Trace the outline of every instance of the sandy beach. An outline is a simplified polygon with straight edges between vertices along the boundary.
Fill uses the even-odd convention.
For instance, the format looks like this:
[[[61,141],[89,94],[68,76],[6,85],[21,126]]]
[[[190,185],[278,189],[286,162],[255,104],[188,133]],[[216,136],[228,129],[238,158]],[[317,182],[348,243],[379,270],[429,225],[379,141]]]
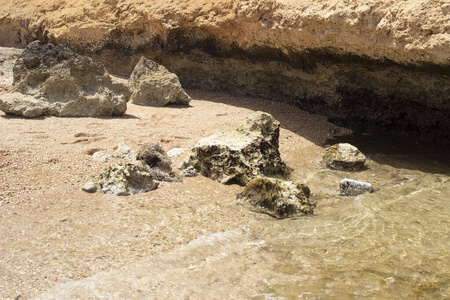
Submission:
[[[172,250],[202,235],[228,230],[271,217],[251,212],[236,204],[236,195],[243,188],[237,185],[225,186],[204,177],[185,178],[182,183],[162,183],[157,190],[142,194],[122,197],[99,193],[87,194],[80,189],[84,182],[97,176],[106,165],[93,160],[91,155],[98,150],[112,154],[120,141],[135,149],[146,142],[159,142],[166,151],[175,148],[190,148],[200,139],[216,133],[235,129],[252,112],[260,110],[268,112],[281,122],[280,150],[282,157],[292,169],[322,158],[326,139],[337,131],[349,133],[327,122],[325,117],[308,114],[290,105],[251,98],[233,97],[225,94],[187,90],[192,99],[190,106],[148,107],[129,104],[126,115],[116,118],[68,118],[46,117],[27,119],[1,114],[0,119],[1,140],[0,147],[0,231],[2,237],[0,241],[0,296],[4,299],[27,299],[49,289],[58,283],[84,278],[104,270],[110,270],[148,256]],[[173,160],[174,170],[178,172],[176,166],[188,155],[187,151]]]

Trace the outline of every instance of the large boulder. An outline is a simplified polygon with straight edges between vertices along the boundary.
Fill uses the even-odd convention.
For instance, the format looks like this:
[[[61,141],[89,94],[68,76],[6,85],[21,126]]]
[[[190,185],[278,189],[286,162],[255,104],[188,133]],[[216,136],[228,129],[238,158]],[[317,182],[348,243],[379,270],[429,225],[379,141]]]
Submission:
[[[122,196],[139,193],[147,192],[156,189],[159,183],[154,182],[151,169],[144,161],[135,161],[133,162],[123,162],[112,164],[103,171],[99,176],[98,182],[103,193],[112,194]]]
[[[125,113],[129,92],[125,85],[112,83],[110,77],[102,65],[88,57],[79,55],[73,52],[65,45],[42,44],[39,40],[29,44],[25,50],[18,58],[13,69],[13,86],[12,93],[0,96],[0,109],[6,113],[29,117],[37,117],[43,115],[49,115],[71,117],[93,117],[121,115]]]
[[[237,197],[239,203],[255,211],[269,214],[277,218],[285,218],[305,214],[313,214],[315,203],[314,201],[309,199],[310,193],[309,188],[305,185],[289,181],[285,181],[269,178],[264,178],[260,177],[248,182],[244,189]]]
[[[279,131],[280,123],[267,113],[261,112],[256,112],[245,120],[245,122],[236,130],[231,132],[216,134],[201,140],[193,147],[191,155],[180,165],[180,169],[187,173],[194,171],[225,184],[234,184],[244,185],[251,180],[258,177],[264,176],[284,174],[288,173],[287,167],[280,157],[279,149]]]
[[[131,98],[131,102],[138,105],[159,106],[163,106],[169,104],[181,104],[188,105],[191,99],[184,90],[181,85],[177,75],[168,71],[165,67],[143,57],[141,57],[134,69],[129,80],[129,86],[132,93]]]
[[[364,154],[358,149],[354,146],[350,144],[346,143],[339,143],[327,148],[326,152],[323,158],[323,162],[330,168],[338,170],[349,170],[347,171],[356,170],[360,170],[366,168],[366,158]]]

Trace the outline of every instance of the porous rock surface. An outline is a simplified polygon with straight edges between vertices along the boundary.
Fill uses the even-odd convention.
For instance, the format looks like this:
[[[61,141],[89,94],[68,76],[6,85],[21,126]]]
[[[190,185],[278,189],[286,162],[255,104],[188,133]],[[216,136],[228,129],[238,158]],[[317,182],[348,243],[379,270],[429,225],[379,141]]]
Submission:
[[[239,203],[255,211],[269,214],[277,218],[284,218],[291,217],[303,214],[313,214],[315,203],[313,200],[309,199],[310,193],[309,188],[305,185],[289,181],[286,181],[270,178],[259,177],[248,182],[244,189],[237,197]]]
[[[347,143],[339,143],[327,148],[326,152],[323,158],[323,162],[329,167],[333,169],[342,170],[360,170],[366,168],[366,157],[359,149],[352,145]]]
[[[252,179],[263,176],[285,174],[289,171],[280,156],[279,149],[279,131],[280,123],[267,113],[261,112],[256,112],[250,116],[234,131],[224,133],[216,134],[201,140],[193,147],[192,152],[180,166],[180,169],[187,171],[189,174],[194,171],[224,184],[235,184],[244,185]]]
[[[362,194],[368,192],[370,192],[369,193],[373,191],[373,187],[370,183],[365,181],[357,180],[346,178],[345,178],[340,181],[340,186],[339,184],[341,194],[351,196]]]
[[[162,146],[158,143],[147,143],[142,145],[138,151],[136,155],[136,160],[144,160],[150,167],[154,168],[158,168],[165,171],[171,171],[172,169],[171,165],[172,163],[167,153],[163,150]]]
[[[169,104],[181,104],[188,105],[191,99],[183,89],[176,74],[170,72],[163,66],[145,58],[146,57],[141,57],[130,76],[129,83],[130,91],[132,92],[130,100],[133,103],[138,105],[161,106]]]
[[[112,194],[120,196],[124,196],[132,194],[148,192],[157,188],[158,183],[154,182],[151,169],[144,161],[136,161],[132,162],[123,162],[111,164],[99,175],[98,182],[103,193]]]
[[[44,44],[39,41],[30,44],[18,58],[13,69],[13,86],[12,93],[0,96],[0,109],[6,113],[29,117],[37,117],[43,115],[82,117],[114,116],[125,113],[128,91],[125,86],[113,84],[104,67],[99,63],[86,56],[77,55],[66,46],[62,45]]]
[[[0,46],[23,46],[35,39],[68,44],[78,51],[96,57],[113,72],[128,76],[141,56],[152,59],[177,74],[184,87],[217,90],[290,102],[312,112],[326,115],[341,125],[349,125],[362,130],[383,130],[419,134],[432,139],[450,139],[450,3],[446,0],[407,0],[403,1],[383,0],[342,1],[328,0],[228,0],[210,1],[202,0],[148,1],[126,0],[101,1],[15,0],[0,5]]]
[[[163,149],[161,145],[157,143],[147,143],[141,146],[138,152],[135,151],[123,142],[120,142],[114,154],[110,154],[98,151],[93,154],[92,156],[95,161],[105,163],[112,162],[112,166],[114,164],[127,165],[128,163],[135,164],[139,167],[143,164],[145,165],[144,173],[146,177],[148,174],[152,176],[153,180],[158,181],[175,182],[183,180],[177,174],[171,171],[171,162],[167,154]],[[119,187],[111,187],[115,184],[116,180],[113,180],[108,189],[109,190],[123,190],[122,186],[127,185],[124,183],[119,183]],[[136,192],[144,192],[149,191],[144,189],[136,189]],[[126,182],[126,178],[119,182]]]

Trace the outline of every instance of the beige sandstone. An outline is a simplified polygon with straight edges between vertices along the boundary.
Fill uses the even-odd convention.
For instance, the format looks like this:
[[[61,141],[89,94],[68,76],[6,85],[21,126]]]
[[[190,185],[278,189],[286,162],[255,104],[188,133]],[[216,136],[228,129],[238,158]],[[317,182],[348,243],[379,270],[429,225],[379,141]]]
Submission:
[[[36,0],[3,0],[0,9],[0,43],[4,46],[25,46],[31,39],[44,36],[60,42],[64,41],[80,47],[89,47],[92,51],[101,49],[111,42],[118,43],[127,48],[135,49],[146,44],[156,36],[166,37],[173,28],[181,28],[189,30],[199,28],[214,35],[217,39],[236,42],[239,46],[244,48],[256,45],[276,47],[286,51],[332,47],[334,51],[391,60],[402,63],[415,63],[426,62],[442,64],[450,64],[450,2],[446,0],[417,0],[395,1],[377,0],[351,1],[324,0],[306,1],[280,0],[224,0],[211,2],[206,0],[164,1],[109,0],[99,1],[75,0],[51,0],[44,2]],[[127,35],[116,35],[120,31],[126,31]]]

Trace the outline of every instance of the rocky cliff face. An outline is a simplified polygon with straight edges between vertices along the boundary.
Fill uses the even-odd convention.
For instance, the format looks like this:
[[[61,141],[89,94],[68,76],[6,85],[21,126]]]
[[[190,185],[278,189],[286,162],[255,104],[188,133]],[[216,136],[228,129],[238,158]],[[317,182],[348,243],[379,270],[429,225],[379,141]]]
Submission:
[[[364,129],[375,127],[383,129],[414,132],[431,137],[450,139],[450,3],[446,0],[415,0],[395,1],[375,0],[353,1],[318,0],[314,1],[274,0],[221,0],[212,2],[205,0],[140,1],[132,0],[105,0],[101,1],[71,0],[49,0],[44,3],[36,0],[12,0],[0,7],[0,46],[23,46],[35,39],[69,44],[74,50],[97,58],[113,73],[129,75],[141,55],[159,62],[178,75],[184,86],[214,90],[226,90],[236,94],[260,96],[280,101],[287,101],[314,112],[325,114],[336,121],[357,125]]]

